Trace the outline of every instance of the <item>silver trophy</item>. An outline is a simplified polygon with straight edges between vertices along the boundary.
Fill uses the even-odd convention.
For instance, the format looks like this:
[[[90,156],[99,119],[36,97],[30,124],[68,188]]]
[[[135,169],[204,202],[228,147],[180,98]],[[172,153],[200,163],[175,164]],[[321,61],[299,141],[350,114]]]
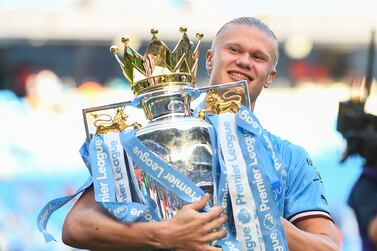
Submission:
[[[240,82],[195,89],[195,83],[200,41],[202,34],[197,34],[198,42],[194,50],[192,42],[188,39],[185,28],[179,28],[183,36],[172,52],[157,36],[157,30],[151,30],[152,38],[144,56],[140,55],[128,45],[129,38],[121,38],[124,45],[124,58],[123,63],[118,57],[118,48],[112,45],[111,50],[121,67],[125,77],[131,84],[131,88],[135,95],[134,101],[143,111],[148,123],[144,126],[128,117],[127,112],[130,102],[126,102],[86,109],[83,110],[86,131],[89,141],[92,134],[102,134],[115,131],[119,132],[131,126],[135,129],[137,138],[151,151],[192,181],[205,192],[211,195],[211,204],[216,204],[216,190],[214,186],[212,168],[214,146],[211,142],[211,125],[205,122],[205,113],[218,113],[229,111],[236,112],[241,103],[249,106],[248,91],[246,82]],[[157,205],[159,216],[164,219],[172,218],[186,203],[138,167],[132,160],[128,158],[128,165],[133,165],[133,174],[127,177],[133,177],[129,182],[132,195],[132,201],[146,204],[146,198],[151,198]],[[193,99],[202,106],[194,113],[190,106]],[[203,93],[202,101],[196,97]],[[130,172],[129,167],[126,172]]]

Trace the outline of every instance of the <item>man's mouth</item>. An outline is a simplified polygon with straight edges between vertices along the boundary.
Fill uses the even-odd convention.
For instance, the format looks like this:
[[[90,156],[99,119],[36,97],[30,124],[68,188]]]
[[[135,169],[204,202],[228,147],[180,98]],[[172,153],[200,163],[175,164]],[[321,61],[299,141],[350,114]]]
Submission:
[[[251,81],[252,79],[251,77],[245,74],[239,72],[229,71],[228,74],[234,79],[238,81],[242,80]]]

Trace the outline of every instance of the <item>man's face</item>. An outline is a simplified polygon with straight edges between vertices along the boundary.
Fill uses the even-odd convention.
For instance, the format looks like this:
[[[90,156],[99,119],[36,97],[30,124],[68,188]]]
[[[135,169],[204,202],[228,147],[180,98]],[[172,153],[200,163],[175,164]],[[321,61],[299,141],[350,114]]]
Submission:
[[[275,60],[277,56],[276,51],[277,46],[275,41],[264,32],[257,28],[244,25],[230,25],[218,35],[214,43],[213,49],[208,51],[206,57],[206,64],[207,70],[211,73],[210,84],[218,84],[246,80],[248,84],[253,109],[256,100],[263,87],[268,87],[272,82],[276,74],[274,67]]]

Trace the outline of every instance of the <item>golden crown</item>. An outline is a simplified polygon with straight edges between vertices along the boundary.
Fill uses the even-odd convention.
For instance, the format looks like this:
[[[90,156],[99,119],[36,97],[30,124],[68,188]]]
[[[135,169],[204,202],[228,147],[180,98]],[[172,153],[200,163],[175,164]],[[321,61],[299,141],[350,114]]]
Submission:
[[[182,37],[172,52],[157,36],[159,30],[151,29],[152,38],[147,48],[144,56],[142,56],[128,45],[129,38],[123,37],[121,40],[124,46],[124,64],[119,58],[117,54],[119,50],[117,46],[111,46],[110,50],[114,55],[120,65],[125,77],[131,84],[131,88],[136,95],[171,85],[186,86],[194,86],[196,80],[196,76],[198,61],[200,40],[204,37],[202,33],[196,33],[196,37],[198,41],[195,49],[193,49],[193,42],[188,39],[187,32],[187,28],[179,27]]]

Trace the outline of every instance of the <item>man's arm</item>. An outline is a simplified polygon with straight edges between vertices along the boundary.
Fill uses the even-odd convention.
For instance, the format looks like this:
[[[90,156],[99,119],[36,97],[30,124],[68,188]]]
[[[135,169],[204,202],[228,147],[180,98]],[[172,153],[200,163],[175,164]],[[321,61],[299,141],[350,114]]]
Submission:
[[[85,191],[73,207],[67,216],[64,223],[62,238],[64,243],[70,246],[95,250],[134,250],[164,248],[170,248],[178,250],[220,250],[207,244],[226,235],[225,229],[214,233],[214,230],[222,226],[226,221],[226,216],[220,216],[224,209],[220,207],[214,207],[207,213],[200,213],[197,211],[204,207],[209,200],[209,195],[205,195],[202,199],[192,204],[184,206],[182,210],[175,216],[171,219],[164,221],[152,223],[146,223],[140,222],[129,224],[124,224],[116,220],[99,205],[95,202],[92,187]]]
[[[282,218],[282,221],[289,248],[289,250],[294,251],[340,251],[338,236],[337,235],[335,226],[331,220],[324,218],[318,217],[301,220],[294,225],[286,219]]]

